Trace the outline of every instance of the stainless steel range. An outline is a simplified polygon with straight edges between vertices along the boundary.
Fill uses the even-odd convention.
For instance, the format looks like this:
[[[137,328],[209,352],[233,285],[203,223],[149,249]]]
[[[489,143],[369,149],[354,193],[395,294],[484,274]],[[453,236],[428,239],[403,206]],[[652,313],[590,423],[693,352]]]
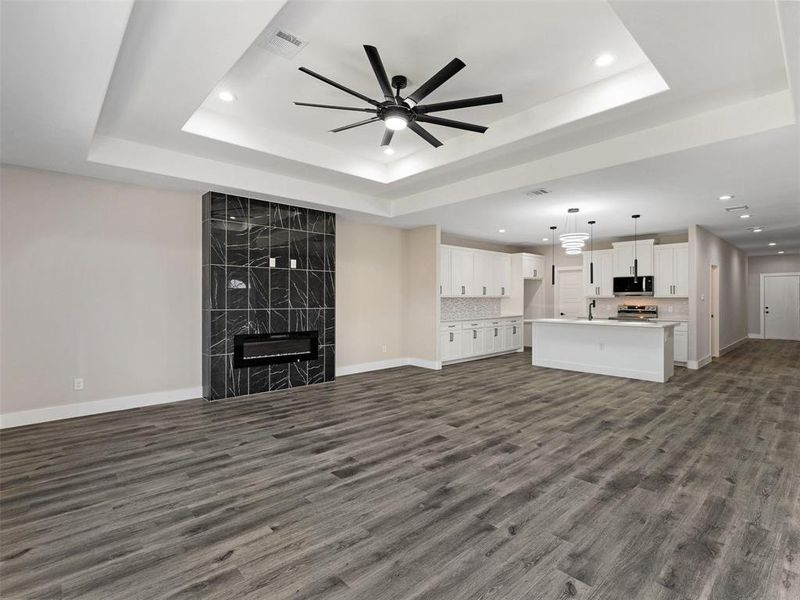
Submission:
[[[611,319],[624,320],[656,320],[658,317],[658,309],[657,305],[618,305],[617,317],[610,317]]]

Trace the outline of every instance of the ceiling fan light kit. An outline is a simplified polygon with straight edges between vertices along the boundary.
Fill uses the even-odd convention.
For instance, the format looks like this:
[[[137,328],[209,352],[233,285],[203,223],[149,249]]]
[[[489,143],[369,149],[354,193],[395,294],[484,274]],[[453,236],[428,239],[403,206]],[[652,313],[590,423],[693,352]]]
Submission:
[[[419,103],[466,66],[459,58],[454,59],[404,99],[400,93],[407,85],[406,76],[395,75],[390,81],[376,47],[364,44],[364,48],[375,75],[384,98],[382,102],[368,97],[304,67],[299,67],[300,71],[370,104],[373,108],[363,108],[301,102],[294,102],[299,106],[372,113],[374,117],[330,130],[336,133],[382,120],[386,128],[380,145],[385,148],[390,145],[394,132],[408,128],[434,147],[439,147],[443,144],[419,124],[424,123],[479,133],[484,133],[488,127],[429,115],[429,113],[498,103],[503,102],[503,96],[499,94],[434,103],[425,105]]]

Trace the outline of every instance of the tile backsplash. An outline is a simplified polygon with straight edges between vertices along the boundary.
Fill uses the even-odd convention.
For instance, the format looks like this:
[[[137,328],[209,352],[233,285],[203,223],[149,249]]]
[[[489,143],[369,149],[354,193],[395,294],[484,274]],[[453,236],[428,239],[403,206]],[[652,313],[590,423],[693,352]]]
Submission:
[[[501,298],[441,298],[441,315],[440,319],[443,321],[452,320],[462,320],[480,318],[491,318],[501,315]]]
[[[617,306],[623,304],[634,305],[657,305],[659,319],[666,319],[688,320],[689,314],[689,308],[688,299],[684,298],[675,299],[665,298],[639,297],[612,298],[610,299],[596,299],[596,308],[592,310],[594,315],[600,318],[605,318],[617,315]]]

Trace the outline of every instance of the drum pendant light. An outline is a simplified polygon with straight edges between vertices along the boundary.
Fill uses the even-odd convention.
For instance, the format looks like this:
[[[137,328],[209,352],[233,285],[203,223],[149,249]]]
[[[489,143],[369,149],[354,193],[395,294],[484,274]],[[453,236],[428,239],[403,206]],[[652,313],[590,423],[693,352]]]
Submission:
[[[555,226],[550,226],[551,232],[551,238],[552,242],[551,251],[551,285],[555,286],[555,261],[554,257],[555,247],[555,230],[558,228]]]
[[[596,222],[595,220],[591,220],[587,222],[590,226],[590,282],[588,283],[592,284],[594,283],[593,274],[593,226]]]
[[[634,222],[634,283],[638,283],[638,267],[637,244],[637,223],[640,216],[639,214],[631,215]]]

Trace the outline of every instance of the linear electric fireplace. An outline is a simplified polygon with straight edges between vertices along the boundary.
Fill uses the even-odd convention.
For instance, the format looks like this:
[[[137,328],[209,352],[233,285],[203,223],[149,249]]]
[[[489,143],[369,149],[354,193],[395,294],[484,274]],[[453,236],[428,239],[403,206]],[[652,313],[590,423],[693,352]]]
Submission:
[[[245,368],[263,365],[278,364],[314,360],[318,359],[318,331],[305,331],[301,332],[234,335],[234,345],[233,368]]]

